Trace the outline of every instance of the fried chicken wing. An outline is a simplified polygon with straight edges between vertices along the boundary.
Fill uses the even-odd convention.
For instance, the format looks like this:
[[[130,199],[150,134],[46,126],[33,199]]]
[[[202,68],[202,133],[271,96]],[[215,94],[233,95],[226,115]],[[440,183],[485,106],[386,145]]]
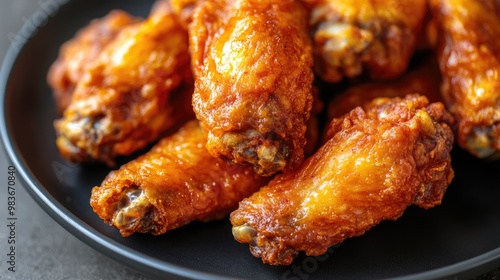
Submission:
[[[313,28],[314,47],[316,62],[316,73],[328,82],[337,82],[346,77],[354,77],[366,72],[372,79],[390,79],[401,75],[406,69],[411,56],[414,51],[426,14],[426,0],[407,1],[391,0],[367,0],[359,1],[337,0],[304,0],[308,5],[311,11],[310,23]]]
[[[197,5],[201,4],[204,0],[170,0],[171,5],[173,10],[179,17],[183,23],[186,27],[186,29],[192,20],[193,12]]]
[[[458,123],[456,131],[457,142],[460,146],[479,158],[492,157],[498,157],[500,148],[500,5],[499,1],[489,0],[468,1],[464,0],[431,0],[430,5],[432,13],[436,20],[439,30],[439,44],[437,51],[443,78],[442,92],[444,101],[448,109],[455,117]]]
[[[411,95],[405,98],[378,98],[364,108],[358,107],[346,115],[331,122],[329,131],[330,139],[311,157],[307,159],[297,171],[277,175],[270,183],[248,198],[243,200],[230,217],[233,227],[233,235],[238,242],[249,243],[251,253],[265,262],[274,265],[289,265],[301,250],[308,255],[322,255],[331,246],[342,242],[347,238],[360,235],[384,220],[394,220],[401,216],[407,207],[414,204],[424,208],[429,208],[439,204],[454,174],[451,165],[450,151],[453,145],[453,132],[447,123],[452,120],[441,102],[428,105],[426,97]]]
[[[292,0],[227,0],[223,1],[205,0],[195,8],[189,30],[193,69],[195,76],[195,90],[193,96],[193,106],[196,114],[208,136],[207,148],[213,156],[224,157],[236,163],[250,163],[260,175],[270,175],[282,170],[287,171],[293,170],[303,161],[304,153],[306,124],[309,118],[312,104],[313,64],[312,48],[308,32],[306,9],[301,2]]]
[[[237,207],[239,201],[253,193],[270,180],[266,177],[262,177],[256,174],[250,166],[242,166],[229,163],[223,159],[212,157],[205,148],[206,138],[200,129],[198,121],[194,120],[184,125],[179,131],[168,137],[164,138],[147,153],[124,165],[118,170],[112,172],[106,177],[101,186],[92,188],[91,205],[94,211],[107,223],[119,229],[122,236],[128,236],[135,232],[142,233],[161,234],[194,221],[205,221],[222,218]]]
[[[435,55],[429,55],[418,61],[411,70],[396,80],[386,81],[371,81],[349,87],[344,91],[339,94],[334,96],[328,100],[327,117],[328,122],[335,118],[342,116],[358,106],[362,106],[370,102],[377,97],[404,97],[409,94],[417,93],[426,96],[430,102],[441,102],[440,91],[441,80],[439,67]]]
[[[59,55],[57,59],[50,68],[47,79],[54,92],[54,96],[58,110],[61,114],[70,102],[77,83],[82,80],[86,70],[93,61],[95,61],[103,49],[114,40],[119,32],[125,27],[133,24],[139,22],[139,19],[131,16],[125,12],[118,10],[114,10],[104,17],[100,19],[93,20],[90,24],[79,31],[74,38],[67,42],[61,47]]]
[[[70,104],[64,112],[63,117],[54,123],[58,135],[57,144],[61,153],[66,159],[77,162],[101,161],[113,166],[115,156],[128,155],[144,147],[148,144],[158,139],[171,128],[194,116],[191,101],[194,81],[192,77],[187,32],[181,25],[176,16],[164,8],[162,12],[157,11],[145,21],[125,27],[112,42],[107,45],[92,64],[85,71],[84,78],[77,85]]]

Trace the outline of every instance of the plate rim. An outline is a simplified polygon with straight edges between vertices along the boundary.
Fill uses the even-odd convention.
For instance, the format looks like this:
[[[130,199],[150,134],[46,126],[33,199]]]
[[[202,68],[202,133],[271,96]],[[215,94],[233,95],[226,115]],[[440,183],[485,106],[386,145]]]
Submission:
[[[19,38],[15,45],[11,43],[4,57],[0,70],[0,108],[2,112],[0,124],[0,133],[3,144],[3,148],[12,164],[20,174],[23,182],[22,186],[45,212],[62,227],[85,244],[108,257],[124,265],[132,268],[148,276],[165,278],[166,276],[189,279],[234,279],[177,265],[151,257],[124,245],[101,233],[79,218],[57,201],[38,180],[28,167],[26,160],[22,157],[19,149],[13,139],[11,129],[12,124],[6,122],[9,110],[6,106],[7,89],[10,79],[12,70],[22,52],[31,39],[45,25],[39,24],[33,29],[33,21],[27,20],[17,32],[30,35]],[[500,266],[500,247],[463,261],[431,270],[390,278],[394,280],[407,280],[444,278],[461,275],[474,277]],[[68,0],[62,3],[57,3],[59,8],[75,0]],[[42,9],[39,6],[30,18]],[[47,16],[46,21],[52,20]]]
[[[0,69],[0,108],[1,112],[0,133],[4,150],[8,158],[21,176],[23,182],[22,186],[42,209],[63,228],[88,246],[116,261],[132,268],[146,275],[156,277],[174,276],[178,279],[178,277],[204,279],[234,279],[206,272],[202,272],[156,259],[126,246],[100,233],[75,215],[55,199],[38,180],[28,167],[27,162],[22,156],[19,149],[13,140],[11,128],[12,124],[7,122],[7,118],[10,111],[6,104],[7,89],[13,69],[19,57],[29,42],[44,25],[40,23],[33,28],[32,17],[38,13],[46,15],[45,19],[37,22],[43,23],[50,19],[46,13],[39,13],[43,9],[39,7],[21,27],[17,32],[28,36],[17,37],[15,44],[11,43],[3,59]],[[61,4],[56,2],[58,9],[74,1],[69,0]]]
[[[66,230],[92,248],[117,261],[131,266],[145,274],[151,274],[150,269],[155,269],[153,275],[160,276],[164,276],[163,273],[168,273],[176,276],[209,279],[220,279],[220,276],[216,276],[212,274],[200,272],[192,269],[160,261],[128,247],[117,242],[111,238],[101,234],[72,213],[56,200],[37,179],[36,177],[26,165],[26,161],[21,155],[18,148],[12,140],[11,132],[6,121],[6,117],[8,109],[5,108],[4,72],[0,72],[0,87],[2,90],[0,106],[4,109],[0,128],[4,149],[12,164],[21,175],[24,188],[42,209],[54,220]]]

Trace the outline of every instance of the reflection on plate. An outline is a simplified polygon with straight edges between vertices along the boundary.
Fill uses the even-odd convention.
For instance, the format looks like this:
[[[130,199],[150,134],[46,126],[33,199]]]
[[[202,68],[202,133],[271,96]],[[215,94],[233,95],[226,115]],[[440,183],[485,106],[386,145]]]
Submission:
[[[103,165],[81,166],[70,164],[61,159],[56,149],[52,122],[57,117],[51,93],[45,81],[47,70],[56,57],[60,45],[91,19],[103,16],[112,9],[123,9],[135,15],[146,15],[154,1],[119,0],[99,1],[74,0],[61,6],[32,36],[22,36],[12,47],[3,66],[0,85],[3,95],[2,137],[10,157],[24,177],[29,192],[50,215],[70,232],[89,245],[114,259],[151,276],[162,277],[215,278],[290,279],[347,279],[398,278],[403,279],[471,277],[500,265],[500,202],[500,188],[497,173],[500,169],[500,162],[483,162],[456,148],[452,154],[456,176],[446,195],[442,205],[426,211],[411,206],[402,218],[395,222],[384,222],[361,237],[350,239],[339,246],[332,247],[325,256],[317,257],[300,256],[290,267],[274,267],[262,264],[260,260],[251,255],[247,245],[237,243],[232,237],[230,223],[226,220],[206,224],[195,223],[158,237],[137,234],[123,239],[116,230],[103,223],[92,211],[89,205],[90,189],[101,182],[109,170]],[[34,31],[25,26],[22,32]]]

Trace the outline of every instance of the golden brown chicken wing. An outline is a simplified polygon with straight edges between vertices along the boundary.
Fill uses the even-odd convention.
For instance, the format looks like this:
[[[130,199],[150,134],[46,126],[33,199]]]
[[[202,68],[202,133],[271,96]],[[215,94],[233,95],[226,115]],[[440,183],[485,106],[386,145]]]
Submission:
[[[77,83],[82,80],[87,68],[98,57],[101,52],[109,43],[113,41],[119,32],[125,27],[135,23],[139,22],[139,19],[131,16],[124,11],[114,10],[104,17],[100,19],[93,20],[90,24],[79,31],[74,38],[64,44],[60,50],[59,56],[50,69],[48,75],[48,84],[52,87],[58,110],[61,114],[69,104]]]
[[[430,102],[437,102],[441,101],[440,87],[441,81],[439,67],[435,55],[431,55],[423,57],[414,64],[412,69],[396,80],[386,81],[371,81],[349,87],[344,91],[339,94],[334,96],[328,100],[327,117],[329,123],[333,118],[337,118],[342,116],[358,106],[362,106],[370,102],[377,97],[403,97],[409,94],[417,93],[426,96]]]
[[[426,0],[407,1],[391,0],[364,0],[360,1],[338,0],[304,0],[311,10],[311,16],[310,23],[313,28],[314,47],[316,60],[316,73],[328,82],[337,82],[346,77],[355,77],[366,71],[371,78],[378,79],[388,79],[397,77],[404,72],[413,53],[426,15]]]
[[[142,22],[128,26],[122,30],[112,42],[106,46],[95,61],[86,69],[84,77],[77,85],[70,103],[62,117],[54,123],[58,134],[57,145],[62,155],[67,159],[78,162],[96,160],[112,165],[116,156],[129,154],[143,148],[148,144],[162,136],[165,132],[194,115],[191,106],[193,80],[190,65],[187,31],[183,28],[175,15],[166,9],[164,13],[158,12]]]
[[[273,174],[281,170],[289,171],[297,167],[303,160],[306,125],[312,105],[313,59],[311,44],[308,34],[306,10],[301,2],[292,0],[229,0],[221,1],[207,0],[196,6],[189,29],[193,68],[195,76],[195,89],[193,97],[193,106],[196,114],[208,136],[207,149],[215,156],[223,156],[237,163],[251,163],[257,172],[263,175]]]
[[[458,123],[456,132],[459,145],[474,155],[481,158],[498,156],[500,148],[500,9],[499,1],[489,0],[468,1],[464,0],[432,0],[429,5],[439,27],[439,45],[437,51],[444,82],[442,87],[443,99],[448,109],[455,117]]]
[[[360,106],[346,115],[331,122],[329,133],[331,137],[313,156],[307,159],[297,171],[278,175],[266,186],[240,203],[239,208],[230,215],[233,226],[233,234],[236,240],[243,243],[249,243],[252,254],[273,265],[289,265],[301,250],[308,255],[323,255],[329,247],[350,237],[359,236],[383,220],[394,220],[401,216],[406,208],[413,203],[426,209],[439,204],[454,174],[450,162],[450,153],[453,143],[453,133],[447,122],[452,118],[441,103],[428,104],[426,97],[412,95],[402,99],[378,98],[368,105],[364,111]]]
[[[256,191],[270,179],[256,174],[250,166],[242,166],[231,164],[219,158],[212,157],[205,148],[206,138],[200,129],[198,121],[190,121],[177,132],[171,136],[164,138],[147,153],[124,165],[120,169],[109,174],[100,187],[93,187],[91,201],[92,208],[105,222],[118,228],[123,236],[128,236],[135,232],[149,233],[157,235],[194,221],[205,221],[222,218],[237,207],[239,201]]]
[[[186,29],[192,20],[193,12],[197,5],[201,4],[204,0],[169,0],[173,10],[179,17],[181,21],[186,27]],[[162,0],[165,1],[167,0]]]

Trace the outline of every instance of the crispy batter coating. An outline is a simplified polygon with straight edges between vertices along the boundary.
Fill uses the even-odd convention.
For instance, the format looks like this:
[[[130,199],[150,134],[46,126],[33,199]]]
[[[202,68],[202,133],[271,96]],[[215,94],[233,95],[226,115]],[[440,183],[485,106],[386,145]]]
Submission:
[[[270,175],[282,170],[289,171],[295,168],[303,161],[306,125],[312,105],[313,59],[311,43],[308,36],[307,13],[301,2],[292,0],[228,0],[222,1],[206,0],[195,8],[190,28],[190,44],[195,82],[193,105],[196,114],[208,136],[207,149],[215,156],[223,156],[237,163],[251,163],[259,174]]]
[[[401,75],[406,69],[411,56],[415,49],[416,43],[426,15],[426,0],[407,1],[391,0],[364,0],[360,1],[340,0],[304,0],[311,10],[310,24],[314,27],[313,33],[316,64],[316,73],[328,82],[337,82],[346,77],[354,77],[366,72],[372,79],[390,79]]]
[[[87,68],[99,55],[106,46],[113,41],[119,32],[125,27],[138,22],[139,19],[131,16],[125,12],[118,10],[114,10],[104,17],[100,19],[96,19],[90,22],[90,24],[80,30],[73,39],[67,42],[61,47],[59,55],[57,59],[50,68],[47,79],[54,92],[54,96],[58,110],[61,114],[69,104],[77,83],[82,80]]]
[[[277,175],[268,185],[240,203],[239,208],[230,215],[233,226],[233,234],[236,240],[243,243],[249,243],[252,254],[273,265],[289,265],[301,250],[308,255],[322,255],[331,246],[339,243],[350,237],[359,236],[383,220],[394,220],[401,216],[407,207],[414,204],[424,208],[429,208],[439,204],[454,174],[451,165],[450,151],[453,144],[453,133],[447,123],[451,117],[445,110],[442,102],[429,105],[425,97],[411,95],[403,99],[378,98],[368,105],[365,110],[358,107],[346,115],[331,122],[329,133],[331,139],[327,142],[295,172]]]
[[[179,17],[181,21],[186,27],[186,29],[191,22],[193,13],[197,5],[201,4],[204,0],[170,0],[170,3],[172,7],[172,9]],[[163,1],[167,1],[165,0],[160,0]]]
[[[105,222],[119,229],[122,236],[128,236],[135,232],[158,235],[194,221],[205,221],[222,218],[237,207],[239,201],[253,193],[270,180],[266,177],[262,177],[256,174],[250,166],[242,166],[229,163],[223,159],[212,157],[205,148],[206,138],[202,132],[198,121],[194,120],[187,123],[177,132],[171,136],[164,138],[147,153],[124,165],[118,170],[112,172],[106,177],[101,186],[93,188],[90,202],[93,209]]]
[[[498,1],[488,0],[469,1],[465,0],[432,0],[430,3],[431,11],[437,22],[439,30],[439,45],[437,51],[443,78],[442,92],[444,101],[448,109],[457,119],[458,125],[456,132],[457,141],[461,147],[480,158],[491,157],[498,157],[500,148],[500,5]]]
[[[193,84],[188,47],[188,36],[175,15],[165,9],[163,13],[158,12],[142,22],[125,27],[111,43],[107,45],[96,60],[86,69],[84,77],[77,85],[71,101],[62,118],[54,123],[58,135],[57,144],[62,156],[71,161],[81,162],[98,160],[113,166],[115,157],[121,155],[129,155],[161,137],[167,131],[192,117],[191,101]]]
[[[329,123],[333,118],[337,118],[342,116],[358,106],[362,106],[370,102],[377,97],[404,97],[409,94],[417,93],[426,96],[430,102],[441,102],[441,96],[440,91],[441,79],[439,67],[435,55],[430,55],[417,62],[411,70],[396,80],[384,81],[370,81],[349,87],[344,91],[339,94],[334,96],[328,100],[327,117]]]

